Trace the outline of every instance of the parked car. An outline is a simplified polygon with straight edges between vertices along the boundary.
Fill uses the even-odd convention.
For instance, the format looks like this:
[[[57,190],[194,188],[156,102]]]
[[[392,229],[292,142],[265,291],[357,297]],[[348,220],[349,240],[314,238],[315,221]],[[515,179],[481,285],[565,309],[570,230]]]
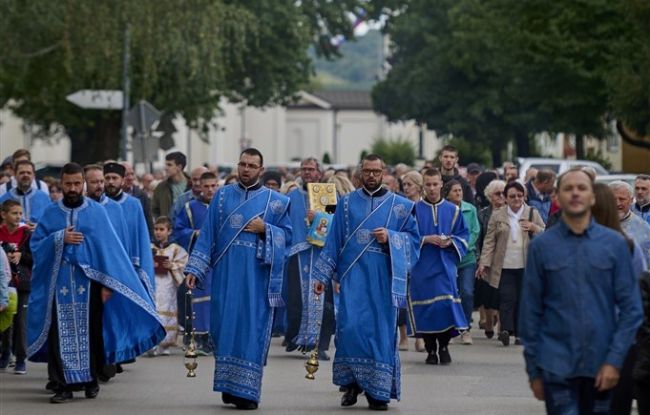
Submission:
[[[614,181],[621,181],[625,182],[629,184],[634,188],[635,182],[637,175],[633,174],[611,174],[607,175],[598,175],[596,178],[596,182],[600,182],[608,184]]]
[[[517,158],[517,162],[519,167],[519,177],[522,181],[525,180],[526,172],[529,168],[544,169],[550,169],[559,175],[568,170],[575,167],[590,167],[594,169],[597,175],[608,175],[609,173],[603,166],[596,162],[588,160],[572,160],[548,158]]]

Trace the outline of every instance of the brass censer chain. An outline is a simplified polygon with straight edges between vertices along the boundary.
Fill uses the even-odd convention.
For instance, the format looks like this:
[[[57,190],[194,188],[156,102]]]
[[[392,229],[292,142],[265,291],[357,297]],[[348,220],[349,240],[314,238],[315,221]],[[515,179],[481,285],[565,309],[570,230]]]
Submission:
[[[188,289],[185,296],[185,328],[183,337],[184,343],[189,335],[189,344],[185,347],[184,361],[184,365],[187,370],[187,377],[192,378],[196,377],[196,370],[198,366],[197,357],[195,335],[195,331],[193,321],[196,319],[192,309],[192,290]],[[188,334],[188,326],[191,325],[191,329]]]

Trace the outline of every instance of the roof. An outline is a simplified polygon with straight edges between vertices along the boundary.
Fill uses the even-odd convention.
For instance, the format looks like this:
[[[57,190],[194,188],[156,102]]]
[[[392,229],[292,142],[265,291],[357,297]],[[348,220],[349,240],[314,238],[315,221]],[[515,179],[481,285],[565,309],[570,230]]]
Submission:
[[[311,109],[316,108],[323,109],[346,110],[373,110],[372,101],[370,91],[352,90],[321,90],[308,93],[304,91],[300,93],[300,100],[296,103],[288,106],[292,108],[307,108]]]

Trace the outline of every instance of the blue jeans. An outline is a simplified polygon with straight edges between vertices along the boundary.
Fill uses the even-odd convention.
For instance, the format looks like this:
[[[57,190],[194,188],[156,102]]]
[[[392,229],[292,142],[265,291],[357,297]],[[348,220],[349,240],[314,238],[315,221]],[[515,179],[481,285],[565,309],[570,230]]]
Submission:
[[[457,269],[458,277],[458,288],[460,292],[461,301],[462,307],[468,324],[471,328],[472,314],[474,306],[474,293],[475,281],[476,263],[473,263]]]
[[[610,409],[611,401],[611,391],[599,392],[594,388],[595,378],[582,377],[567,379],[545,372],[542,375],[544,386],[544,391],[547,414],[552,415],[575,415],[608,414]]]

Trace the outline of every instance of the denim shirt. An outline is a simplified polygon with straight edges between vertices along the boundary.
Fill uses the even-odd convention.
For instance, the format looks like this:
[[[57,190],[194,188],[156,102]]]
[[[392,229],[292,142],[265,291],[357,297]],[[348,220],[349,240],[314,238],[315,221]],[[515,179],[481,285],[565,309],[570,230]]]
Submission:
[[[643,316],[638,280],[633,272],[629,246],[621,234],[595,223],[593,219],[584,234],[576,235],[562,221],[533,240],[529,247],[520,306],[519,331],[523,343],[526,367],[530,381],[541,376],[540,370],[565,378],[584,377],[595,377],[601,366],[606,363],[621,368],[636,331],[642,322]]]

